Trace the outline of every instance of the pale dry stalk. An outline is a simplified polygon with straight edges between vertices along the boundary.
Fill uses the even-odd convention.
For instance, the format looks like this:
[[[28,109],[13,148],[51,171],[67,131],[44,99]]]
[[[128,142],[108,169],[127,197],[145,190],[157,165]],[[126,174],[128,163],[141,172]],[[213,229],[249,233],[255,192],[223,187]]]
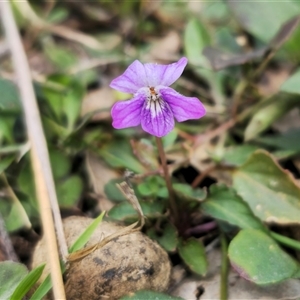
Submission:
[[[55,299],[66,299],[59,260],[59,254],[57,248],[56,232],[62,256],[64,260],[68,253],[66,242],[64,236],[61,218],[55,190],[46,142],[42,127],[41,121],[36,99],[34,92],[28,63],[16,24],[11,9],[9,1],[0,1],[0,10],[1,18],[11,53],[23,107],[25,116],[27,131],[31,147],[31,157],[36,188],[36,192],[39,203],[43,230],[47,242],[48,256],[48,261],[50,268],[53,290]]]

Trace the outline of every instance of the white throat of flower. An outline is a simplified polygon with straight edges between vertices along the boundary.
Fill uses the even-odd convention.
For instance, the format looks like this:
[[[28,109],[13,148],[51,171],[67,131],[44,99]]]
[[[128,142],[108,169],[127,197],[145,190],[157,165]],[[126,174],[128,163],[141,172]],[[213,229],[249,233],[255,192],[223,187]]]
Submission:
[[[157,92],[154,87],[149,87],[148,91],[146,107],[145,108],[151,112],[151,117],[154,118],[159,115],[163,113],[163,111],[165,108],[166,104],[165,102],[162,98]]]

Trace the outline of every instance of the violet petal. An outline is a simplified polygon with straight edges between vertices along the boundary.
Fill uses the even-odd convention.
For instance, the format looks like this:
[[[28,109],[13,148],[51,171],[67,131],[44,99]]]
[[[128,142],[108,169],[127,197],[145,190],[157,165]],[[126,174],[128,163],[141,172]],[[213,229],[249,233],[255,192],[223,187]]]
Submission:
[[[148,78],[148,86],[154,87],[159,85],[168,86],[169,86],[175,82],[181,75],[184,69],[187,64],[187,58],[183,57],[178,62],[167,65],[165,65],[150,63],[144,64],[145,69],[147,78]]]
[[[110,83],[110,87],[122,92],[131,93],[133,94],[137,92],[141,87],[145,87],[149,85],[148,84],[145,69],[143,64],[137,60],[135,60],[125,71],[124,73],[116,78]]]
[[[112,117],[113,121],[112,126],[117,129],[127,128],[129,127],[138,126],[141,122],[141,111],[146,98],[147,97],[143,94],[138,94],[138,95],[130,100],[116,102],[113,106],[111,112]]]
[[[206,110],[204,106],[200,101],[200,100],[194,97],[186,97],[180,94],[171,88],[167,87],[162,87],[158,90],[161,96],[169,105],[171,109],[176,120],[179,122],[185,121],[191,119],[198,119],[202,117],[206,114]]]
[[[149,101],[149,100],[145,102],[141,113],[141,125],[144,131],[145,131],[152,135],[159,137],[165,136],[167,134],[174,128],[174,118],[170,106],[164,101],[162,99],[154,101]]]

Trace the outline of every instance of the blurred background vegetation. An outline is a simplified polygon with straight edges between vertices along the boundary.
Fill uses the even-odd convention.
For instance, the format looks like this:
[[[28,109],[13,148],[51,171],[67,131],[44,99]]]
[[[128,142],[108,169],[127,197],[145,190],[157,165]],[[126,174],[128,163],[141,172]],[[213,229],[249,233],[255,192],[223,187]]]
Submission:
[[[217,219],[230,222],[230,208],[222,216],[205,206],[199,208],[200,202],[207,197],[225,192],[229,200],[236,199],[238,193],[248,205],[247,210],[252,216],[248,228],[263,228],[257,225],[249,226],[255,216],[276,231],[297,240],[299,219],[300,135],[299,103],[300,85],[300,25],[300,2],[296,0],[274,1],[100,1],[12,1],[13,10],[20,30],[31,71],[48,147],[60,207],[63,215],[85,214],[94,217],[104,210],[108,211],[109,218],[130,222],[137,218],[136,213],[115,186],[115,182],[122,182],[124,169],[128,169],[139,175],[133,183],[136,194],[148,219],[145,231],[173,255],[179,242],[178,238],[197,237],[206,246],[223,232],[237,232],[221,223],[204,232],[193,229]],[[196,96],[205,104],[208,114],[203,119],[176,124],[176,128],[163,141],[172,173],[176,194],[182,208],[182,228],[176,228],[168,221],[165,183],[161,177],[154,140],[139,128],[114,131],[111,125],[110,108],[115,101],[129,99],[130,95],[115,92],[108,87],[111,80],[122,73],[133,60],[138,59],[142,62],[155,62],[167,64],[176,61],[185,55],[189,62],[184,74],[175,84],[175,89],[187,96]],[[31,253],[31,244],[26,248],[19,247],[27,238],[24,232],[32,228],[40,234],[40,220],[29,156],[29,148],[20,100],[7,45],[1,28],[0,51],[0,166],[1,191],[0,212],[11,235],[20,258],[27,263]],[[262,205],[262,213],[255,209],[256,205]],[[198,274],[206,273],[201,270],[192,270]],[[254,190],[256,194],[257,201],[252,200]],[[245,226],[233,222],[239,229]],[[283,231],[278,225],[286,226]],[[291,253],[297,259],[298,253]],[[256,152],[259,148],[266,151]],[[207,189],[214,183],[212,190]]]

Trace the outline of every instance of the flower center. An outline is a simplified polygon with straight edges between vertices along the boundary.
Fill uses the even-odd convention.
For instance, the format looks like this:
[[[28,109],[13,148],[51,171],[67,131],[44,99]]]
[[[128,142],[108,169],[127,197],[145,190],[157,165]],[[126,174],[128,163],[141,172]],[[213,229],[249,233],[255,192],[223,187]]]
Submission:
[[[150,95],[149,99],[150,101],[154,101],[154,102],[158,100],[159,100],[160,97],[158,96],[157,92],[156,92],[154,87],[149,87]]]
[[[147,97],[146,109],[150,110],[152,118],[153,118],[163,113],[163,111],[165,108],[165,103],[161,96],[156,92],[154,87],[149,87],[149,91],[150,91],[148,98]]]

